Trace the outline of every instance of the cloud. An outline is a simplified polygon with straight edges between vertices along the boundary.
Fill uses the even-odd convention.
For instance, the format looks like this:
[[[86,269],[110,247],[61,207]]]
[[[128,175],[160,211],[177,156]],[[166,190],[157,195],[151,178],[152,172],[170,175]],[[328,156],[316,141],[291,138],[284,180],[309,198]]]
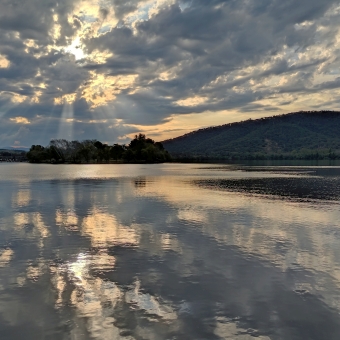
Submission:
[[[245,114],[258,116],[267,112],[277,113],[318,107],[337,108],[340,75],[339,28],[340,10],[336,0],[303,0],[299,1],[259,0],[255,2],[244,0],[237,1],[217,0],[208,1],[144,0],[107,0],[97,1],[63,0],[56,2],[37,0],[16,1],[2,0],[0,7],[0,140],[16,140],[16,117],[26,118],[26,143],[33,143],[39,133],[46,137],[40,139],[47,143],[50,136],[54,136],[63,119],[65,105],[72,105],[74,136],[92,138],[107,135],[114,141],[127,136],[134,126],[158,126],[160,132],[162,126],[184,114],[215,112],[238,112],[243,119]],[[118,121],[123,125],[114,125],[114,134],[107,125],[99,125],[102,119]],[[84,123],[98,119],[97,133],[92,123]],[[4,130],[10,122],[13,130]]]
[[[10,118],[10,121],[14,122],[18,124],[22,124],[27,125],[25,124],[30,124],[30,121],[25,117],[17,116],[19,117]]]

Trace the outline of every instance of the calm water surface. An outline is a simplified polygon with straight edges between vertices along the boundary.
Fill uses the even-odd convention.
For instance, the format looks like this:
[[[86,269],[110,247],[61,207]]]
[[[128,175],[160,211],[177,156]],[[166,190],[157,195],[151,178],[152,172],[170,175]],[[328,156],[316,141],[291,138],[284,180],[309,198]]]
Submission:
[[[254,166],[187,164],[137,165],[56,165],[0,164],[0,339],[151,339],[233,339],[240,340],[313,339],[328,340],[340,338],[340,166]]]

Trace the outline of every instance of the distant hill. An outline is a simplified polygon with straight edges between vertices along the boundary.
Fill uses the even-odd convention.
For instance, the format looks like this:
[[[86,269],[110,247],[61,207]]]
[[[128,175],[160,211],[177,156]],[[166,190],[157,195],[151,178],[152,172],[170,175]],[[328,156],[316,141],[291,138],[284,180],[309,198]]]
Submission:
[[[6,146],[4,147],[0,147],[0,151],[17,151],[21,152],[23,151],[28,152],[29,150],[29,148],[25,147],[16,147]]]
[[[26,151],[22,150],[18,150],[13,148],[4,147],[6,148],[0,148],[0,162],[22,162],[27,161],[26,156]]]
[[[176,138],[166,140],[162,142],[165,148],[173,157],[181,159],[199,159],[297,159],[331,159],[340,158],[340,112],[330,111],[303,111],[265,118],[244,121],[201,129]]]

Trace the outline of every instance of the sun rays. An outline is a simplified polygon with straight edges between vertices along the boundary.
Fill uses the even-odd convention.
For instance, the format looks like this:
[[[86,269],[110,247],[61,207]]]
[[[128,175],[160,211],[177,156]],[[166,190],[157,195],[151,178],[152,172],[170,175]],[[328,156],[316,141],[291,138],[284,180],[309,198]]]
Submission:
[[[51,25],[48,33],[50,40],[44,48],[36,37],[28,37],[22,40],[24,52],[33,58],[39,58],[39,64],[35,71],[29,74],[31,64],[27,64],[28,79],[22,78],[16,87],[7,92],[0,92],[0,99],[3,99],[0,108],[0,117],[10,126],[0,135],[0,139],[6,140],[10,133],[14,136],[24,129],[34,135],[34,143],[46,144],[52,138],[81,139],[80,131],[87,131],[83,138],[102,138],[108,142],[114,142],[118,139],[126,139],[125,132],[115,138],[118,129],[127,130],[135,132],[136,128],[129,124],[130,116],[136,117],[138,108],[129,95],[139,91],[138,82],[138,72],[112,72],[102,71],[97,68],[91,69],[90,65],[100,66],[106,64],[109,59],[116,57],[110,49],[91,48],[89,41],[109,34],[121,24],[134,30],[134,24],[139,21],[148,20],[157,6],[173,0],[148,0],[130,7],[123,4],[115,8],[110,1],[100,1],[88,0],[73,4],[69,9],[73,12],[66,16],[58,10],[58,6],[52,10]],[[16,66],[16,62],[1,51],[0,56],[0,71],[6,72]],[[21,37],[19,33],[14,33],[12,39],[20,41]],[[127,109],[121,105],[121,96],[128,105]],[[128,121],[122,121],[125,114]],[[117,117],[117,109],[122,111]]]
[[[66,101],[65,100],[64,105],[59,123],[59,128],[58,133],[57,135],[59,139],[62,139],[73,140],[73,131],[74,115],[74,111],[73,104]]]

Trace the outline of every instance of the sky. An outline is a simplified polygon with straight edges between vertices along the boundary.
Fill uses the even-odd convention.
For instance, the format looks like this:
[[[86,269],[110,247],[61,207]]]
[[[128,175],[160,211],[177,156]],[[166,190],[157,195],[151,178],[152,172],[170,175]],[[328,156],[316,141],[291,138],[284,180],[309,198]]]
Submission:
[[[303,110],[338,110],[340,99],[340,2],[331,0],[86,0],[0,0],[0,146],[29,146],[33,144],[47,145],[51,139],[60,138],[71,140],[97,139],[110,144],[127,142],[137,133],[143,133],[157,141],[175,137],[203,127]]]

